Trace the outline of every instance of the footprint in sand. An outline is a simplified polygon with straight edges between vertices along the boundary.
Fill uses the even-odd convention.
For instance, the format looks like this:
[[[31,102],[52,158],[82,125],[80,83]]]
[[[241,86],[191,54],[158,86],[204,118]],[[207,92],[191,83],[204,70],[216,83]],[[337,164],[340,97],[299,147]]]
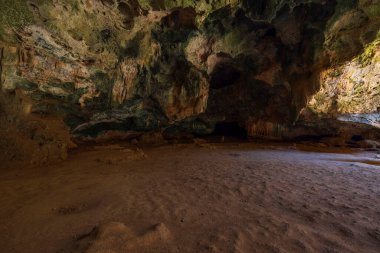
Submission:
[[[330,224],[332,225],[332,227],[339,232],[339,233],[345,237],[352,238],[354,237],[354,235],[353,231],[349,228],[339,223],[335,222]]]
[[[376,229],[370,230],[368,233],[368,235],[376,241],[377,241],[378,244],[380,244],[380,229],[378,228]]]
[[[122,223],[118,222],[110,222],[96,228],[90,233],[79,238],[72,253],[104,253],[108,252],[117,253],[122,253],[126,252],[131,253],[137,252],[142,253],[165,252],[171,252],[167,244],[171,238],[171,234],[167,227],[162,222],[150,228],[142,235],[138,235]]]
[[[52,211],[60,215],[68,215],[75,214],[83,212],[90,210],[99,206],[100,202],[101,201],[95,200],[90,202],[78,204],[70,204],[56,208],[52,208]]]

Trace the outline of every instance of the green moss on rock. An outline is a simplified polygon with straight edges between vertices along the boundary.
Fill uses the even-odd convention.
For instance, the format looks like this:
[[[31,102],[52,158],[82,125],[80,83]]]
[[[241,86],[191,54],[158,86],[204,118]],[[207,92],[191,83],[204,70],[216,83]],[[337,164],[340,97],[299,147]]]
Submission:
[[[377,18],[380,16],[380,2],[377,0],[370,1],[368,0],[363,0],[361,1],[360,2],[360,6],[362,9],[366,14],[367,15],[372,18]]]
[[[0,24],[3,26],[18,28],[24,27],[25,26],[29,24],[33,21],[33,16],[25,0],[0,0]]]
[[[367,45],[364,49],[363,53],[356,58],[356,59],[360,64],[363,68],[364,67],[368,65],[372,62],[374,57],[380,46],[380,31],[379,31],[375,40],[375,41]]]

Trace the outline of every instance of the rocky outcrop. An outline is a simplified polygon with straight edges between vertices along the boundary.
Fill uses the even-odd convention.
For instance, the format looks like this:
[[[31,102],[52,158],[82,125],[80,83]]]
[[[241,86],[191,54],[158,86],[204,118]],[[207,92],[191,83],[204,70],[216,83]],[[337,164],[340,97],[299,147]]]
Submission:
[[[52,117],[37,115],[31,113],[32,105],[32,101],[28,95],[21,91],[17,91],[14,95],[10,95],[0,94],[0,146],[2,151],[0,155],[1,168],[7,168],[7,161],[26,161],[33,165],[39,165],[54,161],[66,160],[68,150],[77,146],[72,142],[68,129],[60,117]]]
[[[351,139],[373,139],[379,138],[380,121],[379,117],[380,101],[379,85],[380,83],[380,64],[379,59],[380,48],[378,32],[376,39],[365,47],[364,52],[353,59],[341,65],[332,67],[322,72],[320,76],[321,88],[316,94],[311,97],[305,109],[301,111],[300,119],[290,133],[292,137],[297,133],[294,129],[298,130],[298,134],[318,137],[338,138],[344,143],[352,143]]]
[[[321,114],[371,113],[380,112],[380,32],[377,39],[366,47],[364,52],[353,60],[349,61],[342,65],[324,71],[321,75],[321,89],[312,98],[308,104],[308,106],[314,113]]]
[[[332,67],[342,69],[344,78],[357,66],[353,64],[336,67],[366,51],[369,45],[374,45],[380,26],[378,0],[354,0],[346,1],[304,0],[300,1],[286,0],[256,1],[238,0],[182,1],[166,0],[156,1],[134,0],[79,0],[47,1],[43,0],[17,1],[0,0],[0,14],[1,82],[2,92],[11,94],[18,90],[32,99],[30,114],[61,117],[69,128],[72,136],[89,138],[110,131],[143,132],[150,131],[160,131],[170,135],[180,132],[203,134],[212,132],[215,124],[222,122],[234,122],[253,132],[271,133],[269,128],[286,129],[297,120],[300,112],[320,86],[320,72]],[[376,66],[371,63],[361,73],[376,72]],[[336,82],[324,78],[323,83]],[[368,89],[374,85],[372,78],[370,82]],[[375,102],[368,107],[377,107]]]

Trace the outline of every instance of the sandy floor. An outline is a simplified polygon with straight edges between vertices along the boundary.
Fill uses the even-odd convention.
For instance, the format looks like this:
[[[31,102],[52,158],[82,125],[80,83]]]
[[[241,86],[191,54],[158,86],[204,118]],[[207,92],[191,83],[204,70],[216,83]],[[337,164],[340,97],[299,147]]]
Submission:
[[[77,151],[64,163],[43,168],[27,169],[4,168],[0,170],[0,253],[18,253],[85,252],[89,253],[148,252],[303,252],[335,252],[380,253],[380,165],[374,153],[361,153],[343,154],[307,152],[284,147],[263,148],[245,144],[236,145],[226,144],[214,148],[191,145],[174,145],[145,150],[146,156],[140,151],[135,152],[115,146]]]

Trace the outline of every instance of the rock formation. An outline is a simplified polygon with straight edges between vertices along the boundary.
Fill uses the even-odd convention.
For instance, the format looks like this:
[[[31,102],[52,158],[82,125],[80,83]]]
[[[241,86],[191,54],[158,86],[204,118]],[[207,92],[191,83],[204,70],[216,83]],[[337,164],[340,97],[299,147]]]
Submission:
[[[68,136],[85,139],[93,138],[108,131],[139,132],[159,131],[168,136],[178,133],[207,134],[212,132],[217,124],[234,122],[253,136],[283,136],[299,117],[301,110],[306,107],[316,113],[370,113],[379,109],[379,54],[380,2],[376,0],[210,0],[206,1],[182,0],[51,0],[0,0],[0,66],[2,94],[0,98],[1,145],[6,148],[16,144],[15,150],[25,150],[23,143],[36,142],[31,134],[23,134],[32,118],[46,127],[39,131],[57,147],[61,145],[65,149],[71,145]],[[50,127],[52,119],[65,122],[59,126],[60,136]],[[28,100],[28,105],[21,105],[20,98]],[[23,140],[15,143],[14,138]],[[15,134],[8,133],[11,128]]]

